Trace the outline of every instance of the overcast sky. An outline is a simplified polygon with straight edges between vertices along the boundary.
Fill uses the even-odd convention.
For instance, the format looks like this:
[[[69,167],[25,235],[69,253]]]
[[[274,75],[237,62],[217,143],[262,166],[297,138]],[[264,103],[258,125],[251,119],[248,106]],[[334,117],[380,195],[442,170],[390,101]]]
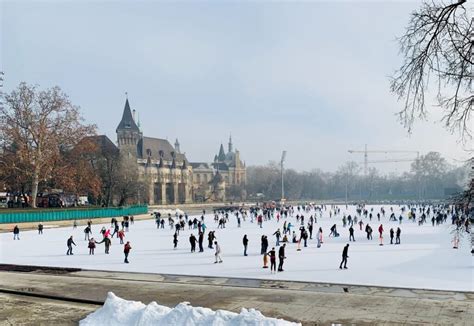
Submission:
[[[420,5],[419,1],[366,2],[356,1],[315,1],[303,3],[249,2],[179,2],[137,1],[45,2],[8,1],[1,4],[1,68],[5,73],[5,90],[9,91],[23,81],[45,88],[58,85],[69,95],[73,103],[80,106],[86,121],[97,124],[99,132],[116,141],[115,129],[120,120],[127,91],[131,107],[138,111],[143,132],[146,136],[167,138],[173,143],[178,138],[190,161],[211,161],[221,142],[226,145],[230,132],[237,148],[248,165],[264,164],[271,160],[279,160],[282,150],[288,150],[287,166],[299,170],[321,169],[333,171],[346,160],[362,161],[362,155],[348,154],[348,149],[362,149],[366,143],[369,149],[431,151],[440,151],[452,164],[467,157],[462,145],[456,142],[457,137],[444,130],[437,114],[432,114],[429,121],[416,123],[414,132],[410,137],[394,116],[401,106],[389,91],[388,77],[400,63],[396,37],[402,34],[410,13]],[[384,172],[402,172],[410,163],[399,164],[376,164]],[[370,155],[368,159],[409,158],[415,154]]]

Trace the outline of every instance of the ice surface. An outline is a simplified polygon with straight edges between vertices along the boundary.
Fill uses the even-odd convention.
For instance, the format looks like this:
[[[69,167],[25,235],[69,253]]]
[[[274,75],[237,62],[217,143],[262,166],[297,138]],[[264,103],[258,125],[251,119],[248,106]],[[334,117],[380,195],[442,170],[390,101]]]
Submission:
[[[103,306],[93,313],[89,315],[78,324],[81,326],[114,326],[123,325],[132,326],[163,325],[224,326],[261,326],[280,326],[301,325],[280,319],[270,318],[265,317],[258,311],[254,309],[248,309],[243,308],[239,314],[233,312],[222,310],[214,311],[208,308],[196,307],[191,306],[186,303],[180,303],[175,308],[170,308],[160,305],[155,302],[146,305],[140,302],[123,300],[110,291]]]
[[[405,213],[402,224],[388,221],[388,214],[378,222],[375,216],[371,222],[362,217],[364,224],[369,223],[374,230],[372,241],[367,240],[364,230],[360,230],[358,225],[354,226],[356,242],[350,242],[348,270],[339,270],[342,250],[349,239],[348,229],[342,227],[342,213],[354,215],[355,206],[341,206],[341,215],[329,218],[329,206],[314,226],[313,239],[308,241],[308,247],[297,252],[297,244],[287,244],[284,272],[273,274],[267,269],[262,268],[263,260],[260,254],[260,239],[262,234],[267,234],[269,241],[269,251],[275,244],[275,239],[272,235],[278,228],[282,228],[284,220],[264,221],[262,229],[248,219],[238,228],[235,216],[231,215],[225,229],[217,229],[211,211],[207,214],[205,220],[207,227],[203,253],[190,253],[189,237],[192,232],[197,236],[197,230],[188,230],[187,226],[179,236],[178,248],[173,250],[173,232],[166,223],[165,229],[157,229],[153,220],[137,221],[131,227],[124,240],[131,241],[130,264],[123,264],[123,247],[117,238],[113,238],[109,256],[105,254],[103,244],[98,245],[94,256],[88,256],[87,241],[84,241],[83,225],[74,230],[70,227],[44,230],[44,235],[38,235],[36,231],[19,232],[21,240],[13,240],[13,233],[0,233],[0,262],[5,263],[69,267],[104,270],[252,278],[278,280],[290,280],[324,282],[468,291],[474,291],[474,278],[473,259],[470,253],[470,238],[466,236],[457,250],[453,249],[450,219],[447,224],[433,227],[430,222],[422,226],[408,221]],[[214,264],[214,250],[207,248],[207,233],[211,230],[216,230],[216,235],[222,249],[223,264]],[[402,228],[401,245],[390,245],[389,228]],[[66,256],[66,241],[71,234],[75,238],[74,256]],[[315,233],[319,227],[323,227],[324,241],[321,248],[316,247]],[[382,223],[385,229],[384,246],[379,246],[377,228]],[[245,233],[249,239],[248,257],[243,256],[242,238]],[[335,222],[341,236],[337,238],[328,237],[329,229]],[[100,241],[99,229],[103,226],[92,224],[93,236]],[[367,206],[374,209],[374,216],[380,210],[380,206]],[[306,222],[315,212],[304,213]],[[392,206],[397,217],[400,211],[399,206]],[[296,225],[296,217],[288,217],[288,221]],[[387,204],[384,209],[389,213],[391,208]]]

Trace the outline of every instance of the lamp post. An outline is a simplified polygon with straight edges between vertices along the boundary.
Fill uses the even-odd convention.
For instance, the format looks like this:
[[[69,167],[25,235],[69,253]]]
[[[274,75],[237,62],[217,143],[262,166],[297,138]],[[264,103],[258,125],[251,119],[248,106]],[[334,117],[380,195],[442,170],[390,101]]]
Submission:
[[[285,149],[282,153],[281,160],[281,196],[281,200],[283,203],[285,199],[284,190],[284,161],[286,157],[286,151]]]

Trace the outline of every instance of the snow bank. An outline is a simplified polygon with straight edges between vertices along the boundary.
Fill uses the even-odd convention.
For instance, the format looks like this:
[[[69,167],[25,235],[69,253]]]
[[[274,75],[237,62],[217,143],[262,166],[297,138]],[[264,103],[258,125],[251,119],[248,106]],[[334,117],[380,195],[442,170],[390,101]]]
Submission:
[[[116,296],[113,292],[109,292],[106,300],[103,306],[79,322],[80,326],[92,326],[125,325],[143,326],[150,325],[198,325],[207,326],[211,325],[222,326],[260,325],[265,326],[301,325],[280,319],[270,318],[265,317],[258,311],[254,309],[248,309],[243,308],[239,314],[223,310],[214,311],[207,308],[197,307],[193,307],[185,303],[180,303],[175,308],[170,308],[160,305],[155,302],[146,305],[141,302],[125,300]]]

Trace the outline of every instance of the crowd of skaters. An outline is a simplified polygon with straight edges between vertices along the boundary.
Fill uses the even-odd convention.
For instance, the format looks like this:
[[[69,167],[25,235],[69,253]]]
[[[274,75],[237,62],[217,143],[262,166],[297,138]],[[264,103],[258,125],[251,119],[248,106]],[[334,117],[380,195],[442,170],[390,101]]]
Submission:
[[[378,211],[364,205],[358,205],[354,216],[346,215],[343,205],[321,205],[306,204],[294,206],[290,205],[279,207],[262,207],[236,208],[217,210],[213,211],[214,230],[208,230],[206,223],[206,213],[204,209],[201,216],[190,217],[186,213],[180,214],[176,212],[174,216],[170,213],[163,217],[160,212],[153,212],[157,229],[164,229],[166,223],[173,232],[172,245],[174,249],[178,248],[180,231],[187,229],[192,231],[189,237],[190,252],[195,254],[197,245],[200,253],[204,252],[204,242],[206,237],[208,242],[208,248],[214,251],[215,263],[222,263],[222,249],[217,240],[216,231],[226,228],[226,224],[235,220],[237,227],[240,228],[242,223],[253,223],[261,229],[266,222],[274,220],[278,222],[283,221],[282,227],[269,234],[275,240],[275,245],[270,248],[268,235],[262,234],[260,240],[260,253],[263,258],[263,268],[267,268],[270,262],[270,273],[283,272],[283,266],[286,259],[286,245],[294,244],[298,252],[307,247],[310,240],[315,240],[316,248],[320,248],[324,242],[324,229],[318,225],[318,218],[323,219],[323,212],[329,211],[329,219],[334,219],[335,223],[328,229],[328,238],[347,236],[350,242],[356,242],[355,233],[356,228],[366,233],[366,241],[372,241],[373,226],[377,228],[379,245],[383,247],[385,231],[381,218],[389,217],[389,222],[397,222],[396,228],[391,226],[388,232],[391,245],[401,245],[401,239],[403,216],[407,217],[407,222],[416,223],[420,226],[430,222],[433,227],[446,223],[449,219],[458,231],[470,232],[469,220],[464,212],[455,206],[433,205],[412,205],[400,206],[400,213],[397,217],[392,206],[387,209],[380,207]],[[124,263],[129,263],[128,258],[131,248],[130,241],[124,242],[125,235],[129,230],[134,221],[134,216],[123,216],[121,223],[115,218],[111,219],[110,228],[103,227],[100,231],[100,242],[92,236],[92,220],[87,221],[87,225],[84,230],[84,239],[87,243],[90,255],[95,255],[96,244],[104,244],[105,254],[109,254],[114,237],[123,245]],[[347,269],[349,242],[342,249],[342,260],[339,269]],[[242,239],[243,249],[243,256],[248,256],[249,239],[246,233]],[[67,240],[67,255],[73,255],[73,245],[76,246],[72,235]],[[19,240],[20,228],[16,225],[13,230],[14,240]],[[343,229],[347,229],[342,236],[337,226],[340,219]],[[38,228],[38,234],[42,236],[44,227],[40,222]],[[454,238],[452,247],[458,249],[459,239]],[[78,224],[74,219],[73,228],[77,228]],[[278,257],[278,269],[276,265]]]

